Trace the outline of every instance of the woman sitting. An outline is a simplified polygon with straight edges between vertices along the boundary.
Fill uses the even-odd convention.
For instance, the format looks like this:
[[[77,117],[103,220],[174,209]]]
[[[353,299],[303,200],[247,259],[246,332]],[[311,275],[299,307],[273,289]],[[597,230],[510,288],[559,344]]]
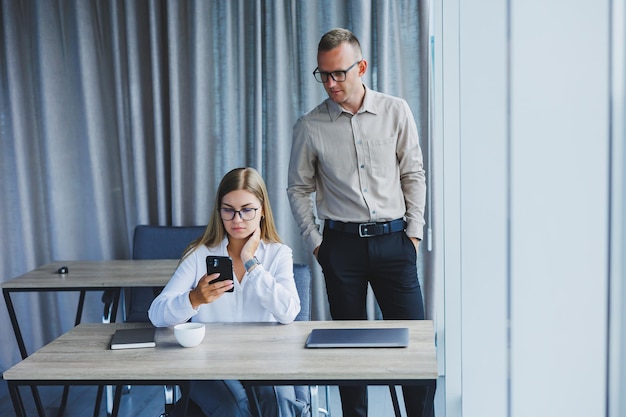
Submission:
[[[294,281],[292,250],[281,242],[276,230],[266,188],[262,178],[257,171],[251,168],[237,168],[227,173],[220,183],[208,226],[201,237],[189,245],[172,277],[162,292],[153,302],[149,311],[149,317],[154,326],[170,326],[188,321],[207,322],[277,322],[285,324],[292,322],[300,310],[300,302]],[[219,381],[204,380],[190,382],[190,397],[206,417],[223,417],[251,416],[249,401],[244,387],[240,381],[232,380]],[[299,416],[305,406],[303,402],[296,400],[294,386],[258,386],[253,388],[263,416]],[[207,274],[206,258],[210,255],[228,256],[232,259],[234,280],[216,280],[220,274]]]

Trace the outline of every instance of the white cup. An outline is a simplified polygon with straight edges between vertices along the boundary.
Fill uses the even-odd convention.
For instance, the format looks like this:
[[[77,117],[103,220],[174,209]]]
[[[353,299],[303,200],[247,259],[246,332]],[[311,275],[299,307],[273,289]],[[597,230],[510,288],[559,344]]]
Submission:
[[[205,334],[205,325],[202,323],[190,322],[179,324],[174,326],[174,334],[176,339],[181,346],[186,347],[193,347],[199,345],[203,341]]]

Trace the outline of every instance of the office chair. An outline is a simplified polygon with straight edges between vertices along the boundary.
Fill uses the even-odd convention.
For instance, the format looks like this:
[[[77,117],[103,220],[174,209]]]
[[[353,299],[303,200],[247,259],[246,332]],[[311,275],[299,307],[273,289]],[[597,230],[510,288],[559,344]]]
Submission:
[[[201,236],[205,230],[205,226],[161,226],[137,225],[134,232],[133,242],[132,259],[180,259],[185,248],[194,240]],[[124,320],[128,322],[149,322],[148,311],[153,300],[163,288],[149,287],[147,288],[129,288],[124,290],[124,297],[125,301],[123,305],[125,309]],[[176,387],[167,384],[164,388],[165,396],[165,413],[174,405],[176,398]],[[112,388],[107,386],[107,413],[110,415],[114,405],[111,401]],[[111,299],[105,300],[103,295],[105,315],[111,311]],[[121,385],[116,388],[121,390]]]

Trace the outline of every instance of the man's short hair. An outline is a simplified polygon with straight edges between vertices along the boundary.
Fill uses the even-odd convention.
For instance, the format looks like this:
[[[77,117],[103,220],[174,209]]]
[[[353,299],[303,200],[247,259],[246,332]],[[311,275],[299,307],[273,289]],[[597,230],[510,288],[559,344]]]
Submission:
[[[318,45],[318,52],[323,51],[329,51],[339,46],[343,43],[349,43],[353,48],[358,57],[362,56],[362,52],[359,40],[351,31],[341,28],[335,28],[323,35]]]

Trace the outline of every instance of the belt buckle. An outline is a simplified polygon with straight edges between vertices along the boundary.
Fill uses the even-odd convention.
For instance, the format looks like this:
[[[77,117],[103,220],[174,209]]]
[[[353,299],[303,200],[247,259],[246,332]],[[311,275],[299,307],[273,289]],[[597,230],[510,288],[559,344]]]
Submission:
[[[375,221],[370,223],[365,223],[359,224],[359,237],[373,237],[377,235],[368,233],[368,228],[371,227],[375,227],[376,225]]]

